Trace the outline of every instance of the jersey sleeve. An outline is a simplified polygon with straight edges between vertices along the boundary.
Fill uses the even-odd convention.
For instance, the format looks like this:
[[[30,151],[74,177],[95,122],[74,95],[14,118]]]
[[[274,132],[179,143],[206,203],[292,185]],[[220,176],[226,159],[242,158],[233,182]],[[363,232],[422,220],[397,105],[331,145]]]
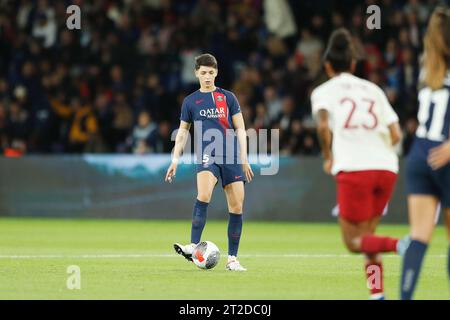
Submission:
[[[236,97],[232,92],[227,98],[228,99],[227,101],[230,112],[230,113],[232,116],[242,111],[241,110],[241,109],[238,101]]]
[[[389,101],[386,95],[382,89],[380,89],[380,96],[382,111],[383,121],[386,126],[388,126],[399,121],[398,115],[397,115]]]
[[[325,91],[316,89],[311,93],[311,107],[313,116],[317,115],[318,111],[323,109],[329,112],[331,112],[331,105]]]
[[[184,99],[181,109],[181,113],[180,120],[185,122],[192,123],[192,116],[188,101],[186,100],[188,99]]]

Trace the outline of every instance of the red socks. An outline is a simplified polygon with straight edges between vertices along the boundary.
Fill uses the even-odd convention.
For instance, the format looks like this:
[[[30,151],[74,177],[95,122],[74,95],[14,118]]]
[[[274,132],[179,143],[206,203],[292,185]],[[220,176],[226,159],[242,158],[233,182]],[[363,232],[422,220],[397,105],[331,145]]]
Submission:
[[[383,294],[384,290],[383,285],[383,271],[382,264],[381,262],[373,263],[367,262],[365,266],[365,268],[367,279],[367,285],[371,293],[371,296],[382,294]]]
[[[369,254],[375,254],[383,252],[396,252],[397,250],[396,246],[397,246],[398,239],[394,238],[386,237],[371,235],[366,235],[361,238],[361,252]]]
[[[397,247],[398,239],[394,238],[372,235],[366,235],[361,238],[361,246],[360,251],[367,254],[375,254],[385,252],[397,252]],[[365,266],[365,270],[367,278],[367,285],[371,293],[372,299],[378,299],[383,296],[384,289],[383,284],[383,269],[381,261],[379,262],[366,262]]]

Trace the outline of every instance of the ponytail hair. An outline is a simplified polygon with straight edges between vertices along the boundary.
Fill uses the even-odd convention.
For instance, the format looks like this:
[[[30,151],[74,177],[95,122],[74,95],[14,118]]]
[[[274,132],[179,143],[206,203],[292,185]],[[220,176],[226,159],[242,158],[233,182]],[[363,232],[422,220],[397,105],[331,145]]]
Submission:
[[[351,35],[347,29],[343,28],[339,28],[332,33],[329,40],[328,45],[323,58],[324,62],[330,63],[332,67],[335,72],[343,72],[350,71],[351,67],[352,61],[356,59],[357,57],[356,51]]]
[[[439,90],[443,85],[447,70],[450,66],[450,9],[442,7],[437,7],[432,14],[428,24],[427,30],[424,39],[424,70],[425,68],[424,80],[425,84],[433,90]]]

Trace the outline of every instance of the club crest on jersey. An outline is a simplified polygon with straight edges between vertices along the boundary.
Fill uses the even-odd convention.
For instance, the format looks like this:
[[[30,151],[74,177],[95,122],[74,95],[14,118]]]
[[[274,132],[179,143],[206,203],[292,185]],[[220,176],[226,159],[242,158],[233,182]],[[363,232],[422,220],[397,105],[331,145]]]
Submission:
[[[217,96],[217,101],[219,102],[223,101],[223,96]]]
[[[226,116],[225,112],[225,108],[221,107],[219,108],[212,108],[201,110],[200,111],[200,115],[207,118],[221,118]]]

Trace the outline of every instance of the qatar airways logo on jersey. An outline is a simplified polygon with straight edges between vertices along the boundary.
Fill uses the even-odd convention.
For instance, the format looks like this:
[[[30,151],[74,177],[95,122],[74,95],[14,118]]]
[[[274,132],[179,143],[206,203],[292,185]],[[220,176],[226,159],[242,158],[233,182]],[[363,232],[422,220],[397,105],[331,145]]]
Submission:
[[[226,117],[225,108],[211,108],[207,109],[204,109],[199,112],[201,116],[208,118],[222,118]]]
[[[180,128],[172,132],[171,141],[176,142],[179,131],[184,137],[185,143],[183,151],[184,156],[179,159],[180,163],[189,164],[194,164],[206,166],[212,163],[221,164],[243,164],[243,161],[256,165],[260,171],[260,175],[274,175],[278,173],[280,160],[279,155],[280,138],[279,129],[258,129],[250,128],[246,130],[240,129],[233,129],[203,128],[203,121],[194,121],[194,138],[192,139],[189,130]],[[225,115],[225,111],[217,109],[210,115]],[[203,110],[199,113],[207,115],[207,110]]]

